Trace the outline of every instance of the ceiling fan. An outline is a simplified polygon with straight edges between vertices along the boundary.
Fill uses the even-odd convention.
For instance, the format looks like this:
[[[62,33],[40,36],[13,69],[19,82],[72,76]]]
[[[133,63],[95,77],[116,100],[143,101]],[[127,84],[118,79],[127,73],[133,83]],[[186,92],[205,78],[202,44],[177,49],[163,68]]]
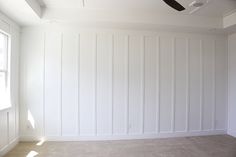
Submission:
[[[189,5],[189,6],[191,9],[190,14],[191,14],[197,11],[204,5],[210,2],[210,0],[196,0],[192,1]],[[163,0],[165,3],[174,9],[178,11],[182,11],[186,9],[185,7],[180,4],[180,3],[175,0]]]
[[[177,10],[178,11],[182,11],[186,9],[181,5],[181,4],[174,0],[162,0],[171,7]]]

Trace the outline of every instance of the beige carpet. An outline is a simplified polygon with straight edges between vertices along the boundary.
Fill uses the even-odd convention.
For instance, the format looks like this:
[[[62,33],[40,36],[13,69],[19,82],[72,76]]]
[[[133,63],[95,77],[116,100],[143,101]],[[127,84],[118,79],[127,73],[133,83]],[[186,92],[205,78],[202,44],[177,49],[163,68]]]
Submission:
[[[10,152],[5,157],[236,157],[236,139],[230,136],[224,135],[218,136],[193,137],[181,138],[158,139],[148,140],[138,140],[116,141],[87,142],[46,142],[40,146],[39,146],[32,142],[30,143],[23,142],[18,145]]]

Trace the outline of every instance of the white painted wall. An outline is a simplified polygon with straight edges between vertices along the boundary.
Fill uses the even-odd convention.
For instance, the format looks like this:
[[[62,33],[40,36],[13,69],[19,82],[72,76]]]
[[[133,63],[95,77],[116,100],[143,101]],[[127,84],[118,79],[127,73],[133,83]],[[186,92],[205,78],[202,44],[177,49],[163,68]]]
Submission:
[[[8,151],[15,145],[18,143],[19,133],[19,111],[18,94],[19,66],[19,35],[20,37],[19,31],[19,27],[5,16],[0,13],[0,29],[7,33],[11,35],[11,71],[11,97],[12,107],[7,109],[3,110],[0,111],[0,156],[2,156]]]
[[[231,34],[228,39],[229,53],[229,63],[228,67],[229,71],[228,73],[229,73],[228,79],[229,77],[228,86],[228,134],[229,134],[236,137],[236,126],[235,122],[236,116],[236,96],[235,98],[236,92],[236,85],[235,81],[236,77],[236,40],[236,34]]]
[[[199,135],[225,133],[227,126],[227,37],[214,35],[194,34],[167,32],[155,32],[120,30],[102,30],[82,29],[74,27],[63,27],[56,25],[42,27],[27,27],[22,30],[21,43],[21,89],[20,132],[22,140],[30,140],[45,137],[50,140],[79,140],[102,139],[147,138],[178,136]],[[28,112],[32,115],[35,122],[35,129],[28,120]]]

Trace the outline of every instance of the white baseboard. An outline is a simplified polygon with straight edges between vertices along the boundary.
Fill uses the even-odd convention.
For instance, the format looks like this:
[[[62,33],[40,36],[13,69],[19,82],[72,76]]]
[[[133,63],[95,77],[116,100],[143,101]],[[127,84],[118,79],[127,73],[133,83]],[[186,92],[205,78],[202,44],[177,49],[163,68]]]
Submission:
[[[168,132],[168,133],[149,134],[144,134],[136,135],[138,134],[132,135],[133,134],[125,135],[108,135],[104,136],[100,135],[88,136],[81,136],[83,135],[77,136],[44,136],[46,137],[40,136],[23,136],[25,135],[20,136],[20,141],[39,141],[43,139],[46,141],[95,141],[114,140],[123,140],[142,139],[152,139],[165,138],[182,137],[201,136],[214,135],[218,135],[227,134],[227,131],[225,130],[216,130],[212,131],[200,131],[180,132],[176,132],[172,133]]]
[[[7,145],[0,150],[0,157],[4,156],[5,155],[16,146],[19,142],[19,138],[17,138],[12,141]]]
[[[236,132],[234,131],[228,131],[228,135],[232,136],[236,138]]]

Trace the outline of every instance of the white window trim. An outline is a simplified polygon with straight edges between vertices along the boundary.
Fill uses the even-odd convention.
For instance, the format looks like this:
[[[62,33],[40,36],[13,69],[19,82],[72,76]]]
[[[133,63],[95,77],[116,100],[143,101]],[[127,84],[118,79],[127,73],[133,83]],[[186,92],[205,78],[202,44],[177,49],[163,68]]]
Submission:
[[[6,63],[7,61],[6,66],[7,64],[6,70],[0,70],[0,72],[5,72],[6,74],[7,79],[6,77],[7,94],[8,100],[7,99],[7,104],[0,104],[0,111],[5,110],[6,110],[12,107],[11,98],[11,74],[10,76],[11,72],[11,36],[10,34],[5,32],[2,30],[0,30],[0,33],[8,36],[7,40],[8,38],[7,45],[7,58]]]

